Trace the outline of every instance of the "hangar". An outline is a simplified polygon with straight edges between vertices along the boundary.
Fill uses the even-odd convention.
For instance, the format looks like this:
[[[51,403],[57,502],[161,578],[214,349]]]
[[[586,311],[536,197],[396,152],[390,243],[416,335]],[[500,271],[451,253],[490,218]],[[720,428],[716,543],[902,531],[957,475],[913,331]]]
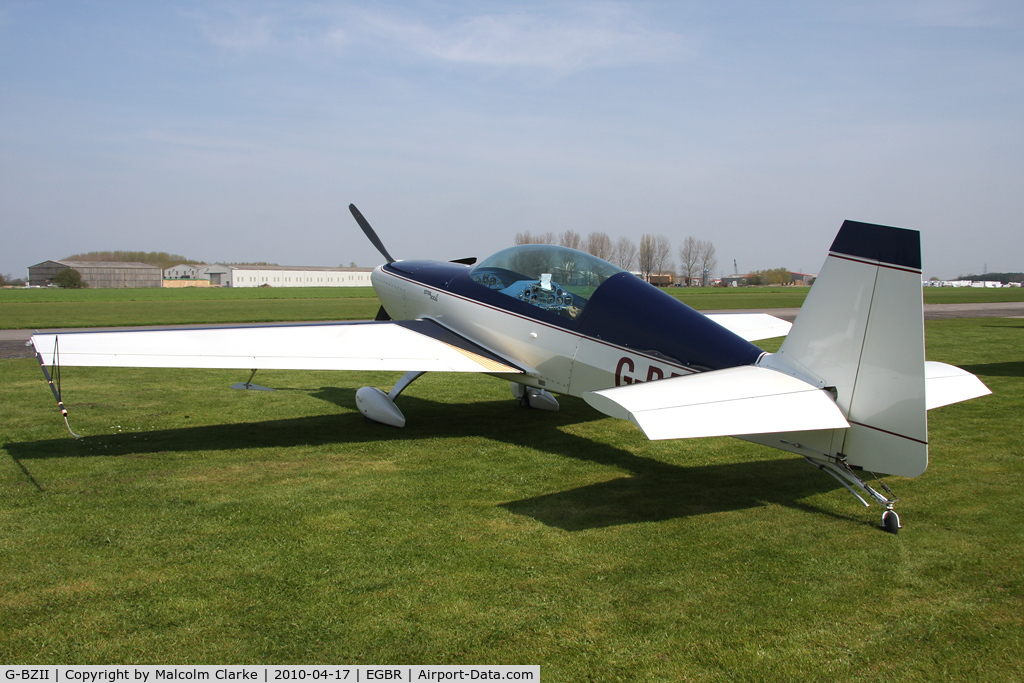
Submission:
[[[134,262],[71,261],[49,260],[29,267],[29,285],[34,286],[48,286],[56,275],[64,269],[71,268],[77,271],[90,288],[158,288],[162,286],[162,270],[157,266]]]
[[[325,268],[292,266],[265,266],[229,265],[224,285],[234,287],[257,287],[261,286],[284,287],[326,287],[371,286],[370,277],[372,268]]]
[[[208,279],[212,286],[239,287],[330,287],[371,286],[370,277],[373,268],[345,267],[333,268],[329,267],[226,264],[200,265],[181,264],[166,270],[164,274],[169,279]]]

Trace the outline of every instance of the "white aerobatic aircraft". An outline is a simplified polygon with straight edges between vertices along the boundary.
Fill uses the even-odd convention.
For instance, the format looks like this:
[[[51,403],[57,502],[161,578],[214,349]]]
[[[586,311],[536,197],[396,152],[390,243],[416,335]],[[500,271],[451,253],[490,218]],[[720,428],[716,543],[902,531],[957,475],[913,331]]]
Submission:
[[[891,498],[864,483],[861,472],[916,477],[926,470],[928,459],[927,410],[991,393],[975,375],[950,365],[925,361],[919,232],[846,220],[835,239],[827,259],[793,325],[765,314],[703,315],[637,277],[589,254],[551,245],[523,245],[503,250],[479,263],[393,260],[359,210],[350,205],[353,217],[388,262],[372,271],[372,285],[383,306],[375,321],[132,331],[35,334],[31,341],[48,380],[47,366],[206,368],[400,371],[406,373],[388,393],[367,386],[356,392],[357,407],[368,419],[400,428],[406,421],[395,400],[421,374],[432,371],[483,373],[512,382],[513,393],[524,406],[557,411],[556,393],[579,397],[604,414],[634,422],[650,440],[729,435],[792,452],[835,477],[867,506],[867,496],[884,506],[882,527],[895,534],[901,526]],[[778,353],[767,353],[750,342],[788,334]],[[66,421],[68,415],[54,383],[50,383]]]

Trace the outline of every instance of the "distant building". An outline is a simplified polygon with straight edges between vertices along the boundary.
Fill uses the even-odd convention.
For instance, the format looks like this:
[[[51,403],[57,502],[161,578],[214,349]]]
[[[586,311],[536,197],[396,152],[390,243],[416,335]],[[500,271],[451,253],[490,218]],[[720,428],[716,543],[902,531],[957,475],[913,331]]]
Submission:
[[[199,272],[205,266],[198,264],[185,264],[183,263],[164,269],[163,274],[163,278],[167,280],[194,279],[199,279]]]
[[[182,280],[192,280],[208,282],[210,286],[239,287],[257,287],[261,286],[282,287],[326,287],[371,286],[370,275],[372,268],[344,267],[335,268],[321,267],[264,265],[207,264],[180,264],[163,270],[164,278],[169,281]]]
[[[231,271],[230,267],[219,264],[202,266],[199,270],[197,277],[209,280],[211,286],[230,286],[230,275]]]
[[[1020,287],[1023,285],[1018,282],[1003,283],[999,281],[983,281],[963,280],[947,281],[931,280],[923,282],[923,286],[936,287],[962,287],[985,288]]]
[[[209,281],[212,286],[236,287],[352,287],[371,286],[370,276],[373,268],[343,267],[335,268],[299,266],[258,265],[242,265],[224,264],[202,265],[181,264],[165,271],[165,277],[172,273],[182,276]]]
[[[798,285],[808,286],[813,283],[817,276],[817,274],[791,272],[791,284]]]
[[[671,287],[674,283],[674,275],[671,273],[652,273],[649,277],[650,284],[661,287]]]
[[[60,271],[69,268],[76,270],[90,288],[158,288],[162,286],[162,272],[159,267],[143,263],[123,262],[74,261],[64,261],[50,260],[29,267],[29,285],[34,286],[48,286]]]
[[[751,274],[731,275],[723,276],[720,280],[721,286],[729,287],[746,286],[756,273]],[[790,273],[790,284],[798,286],[810,286],[816,278],[818,274],[791,272]]]

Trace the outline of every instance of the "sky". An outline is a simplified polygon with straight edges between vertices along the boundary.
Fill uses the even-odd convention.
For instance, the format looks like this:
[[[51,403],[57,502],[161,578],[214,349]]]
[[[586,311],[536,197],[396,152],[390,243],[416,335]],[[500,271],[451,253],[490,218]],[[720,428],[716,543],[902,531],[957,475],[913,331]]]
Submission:
[[[925,277],[1024,269],[1024,3],[917,0],[837,3],[709,1],[377,2],[141,2],[0,0],[0,272],[23,278],[33,263],[99,250],[166,251],[209,262],[271,262],[286,265],[376,265],[383,260],[363,236],[346,207],[356,204],[396,258],[452,259],[487,255],[512,244],[516,232],[605,232],[612,236],[666,235],[676,249],[688,235],[715,243],[721,274],[780,267],[817,273],[844,218],[921,230]]]

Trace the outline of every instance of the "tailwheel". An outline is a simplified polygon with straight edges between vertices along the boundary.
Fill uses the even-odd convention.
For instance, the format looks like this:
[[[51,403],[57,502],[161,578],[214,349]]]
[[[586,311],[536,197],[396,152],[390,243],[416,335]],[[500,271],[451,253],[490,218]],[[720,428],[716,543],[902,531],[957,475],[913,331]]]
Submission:
[[[893,509],[887,509],[882,516],[882,527],[885,531],[894,535],[898,533],[901,526],[898,514]]]
[[[901,527],[899,516],[892,507],[899,500],[885,483],[879,480],[878,485],[892,497],[886,497],[864,482],[846,462],[841,453],[837,456],[827,460],[816,457],[804,456],[807,461],[816,467],[830,474],[838,481],[866,507],[870,505],[861,493],[874,500],[886,508],[882,516],[881,528],[889,533],[896,535]],[[829,456],[822,454],[825,458]]]

